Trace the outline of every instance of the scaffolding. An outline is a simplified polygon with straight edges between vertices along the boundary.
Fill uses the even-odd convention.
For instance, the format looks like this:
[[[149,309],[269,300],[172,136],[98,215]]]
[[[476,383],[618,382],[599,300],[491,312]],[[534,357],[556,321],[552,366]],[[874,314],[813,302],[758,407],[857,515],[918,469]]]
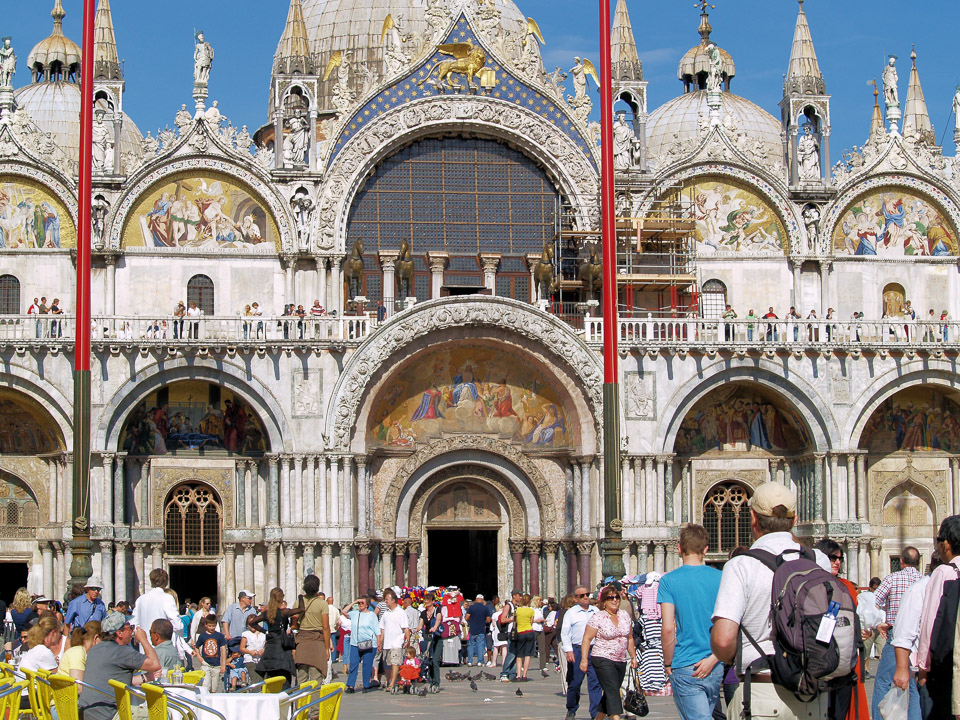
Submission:
[[[683,202],[680,185],[657,187],[657,196],[643,217],[633,217],[627,212],[618,214],[616,226],[617,241],[618,313],[620,317],[687,318],[700,316],[697,276],[694,206]],[[556,289],[551,299],[554,314],[569,320],[578,315],[599,313],[599,293],[588,290],[582,269],[593,251],[599,256],[602,244],[601,231],[574,231],[574,208],[560,203],[557,213],[554,254],[556,259]]]

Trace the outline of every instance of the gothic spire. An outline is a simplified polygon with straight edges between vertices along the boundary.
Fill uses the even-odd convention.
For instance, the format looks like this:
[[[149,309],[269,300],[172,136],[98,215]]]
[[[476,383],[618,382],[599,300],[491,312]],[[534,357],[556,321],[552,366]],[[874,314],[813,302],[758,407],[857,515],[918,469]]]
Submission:
[[[94,79],[122,80],[122,71],[118,56],[117,48],[109,0],[99,0],[95,17],[94,38]]]
[[[912,66],[910,74],[903,120],[903,131],[905,136],[910,128],[918,134],[919,138],[928,144],[935,144],[936,140],[934,130],[927,109],[916,65],[916,53],[914,49],[911,53]]]
[[[618,0],[613,22],[611,42],[612,78],[614,82],[643,80],[642,65],[637,52],[636,44],[625,0]]]
[[[803,7],[803,0],[799,0],[799,8],[787,74],[784,87],[784,94],[813,94],[822,95],[826,93],[824,78],[820,70],[806,16]]]
[[[282,74],[292,74],[296,73],[313,74],[314,70],[314,62],[306,29],[301,0],[291,0],[286,24],[275,59],[275,71]]]
[[[870,140],[879,139],[883,137],[885,133],[881,111],[878,100],[879,92],[876,79],[872,81],[873,87],[874,101],[869,138]]]

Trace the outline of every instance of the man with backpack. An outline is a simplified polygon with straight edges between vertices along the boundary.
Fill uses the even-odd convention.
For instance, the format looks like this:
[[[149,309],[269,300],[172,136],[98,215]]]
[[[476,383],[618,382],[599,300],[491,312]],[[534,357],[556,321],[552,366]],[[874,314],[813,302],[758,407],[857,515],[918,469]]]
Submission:
[[[785,571],[799,580],[810,576],[822,596],[824,586],[836,580],[816,564],[811,550],[802,551],[791,532],[796,520],[796,497],[783,484],[768,482],[759,486],[750,501],[751,528],[755,541],[747,552],[731,559],[724,567],[713,615],[714,624],[711,633],[711,650],[722,662],[733,663],[743,680],[727,707],[728,720],[738,720],[743,716],[794,718],[826,718],[828,708],[828,694],[810,691],[809,667],[795,665],[805,656],[787,645],[796,645],[798,640],[783,632],[782,611],[773,612],[771,601],[776,583],[784,601],[777,605],[799,610],[805,618],[812,614],[806,607],[814,594],[787,593],[795,584],[784,583]],[[837,632],[849,625],[852,632],[855,622],[851,599],[848,617],[829,606],[815,608],[820,612],[830,611]],[[827,648],[839,648],[839,640],[852,633],[834,632]],[[820,622],[797,623],[797,631],[819,630]],[[793,661],[794,674],[781,660]],[[838,585],[835,592],[836,597],[847,594]],[[799,697],[795,692],[799,689],[807,691]],[[776,574],[770,566],[779,568]]]
[[[517,677],[517,670],[516,643],[512,633],[516,609],[524,596],[520,589],[514,588],[511,594],[511,601],[504,602],[498,622],[501,632],[507,632],[508,638],[507,653],[502,666],[499,681],[504,682],[509,682]]]
[[[960,599],[960,559],[957,555],[960,550],[960,515],[952,515],[942,521],[936,541],[944,563],[933,571],[926,590],[921,618],[917,657],[918,677],[923,715],[926,720],[946,720],[953,717],[951,710],[951,698],[953,682],[953,655],[958,603]]]

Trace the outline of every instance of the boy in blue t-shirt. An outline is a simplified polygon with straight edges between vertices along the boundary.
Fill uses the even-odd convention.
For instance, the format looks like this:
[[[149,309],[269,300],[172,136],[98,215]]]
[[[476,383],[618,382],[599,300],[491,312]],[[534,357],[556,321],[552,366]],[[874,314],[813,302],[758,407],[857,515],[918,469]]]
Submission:
[[[227,663],[227,642],[225,636],[221,633],[216,631],[217,621],[217,616],[211,612],[203,621],[204,631],[199,633],[195,644],[191,645],[200,661],[201,668],[205,671],[202,686],[207,688],[208,692],[216,693],[223,691],[223,678]]]
[[[718,701],[723,675],[723,665],[711,651],[710,638],[713,611],[719,589],[721,571],[703,564],[709,538],[704,526],[689,524],[681,529],[679,547],[683,562],[682,566],[663,576],[659,584],[657,600],[661,607],[662,619],[662,646],[666,673],[671,679],[674,701],[682,720],[709,720]]]

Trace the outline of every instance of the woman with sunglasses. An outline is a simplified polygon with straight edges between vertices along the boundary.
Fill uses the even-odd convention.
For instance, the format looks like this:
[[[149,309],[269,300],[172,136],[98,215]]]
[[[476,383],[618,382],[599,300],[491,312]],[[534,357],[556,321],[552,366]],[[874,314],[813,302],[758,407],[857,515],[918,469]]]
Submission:
[[[598,606],[600,610],[591,617],[586,626],[581,647],[582,654],[580,668],[585,674],[590,662],[600,683],[603,694],[594,720],[602,720],[608,716],[613,720],[618,720],[623,712],[620,690],[625,674],[628,659],[632,668],[638,667],[629,613],[620,608],[621,598],[619,588],[608,586],[601,591]]]
[[[368,597],[361,597],[351,602],[342,609],[342,615],[350,620],[351,631],[349,637],[349,653],[349,672],[346,693],[354,693],[358,668],[362,667],[363,692],[366,693],[370,687],[373,662],[377,649],[377,636],[379,632],[379,620],[370,605],[375,605],[375,600]]]

